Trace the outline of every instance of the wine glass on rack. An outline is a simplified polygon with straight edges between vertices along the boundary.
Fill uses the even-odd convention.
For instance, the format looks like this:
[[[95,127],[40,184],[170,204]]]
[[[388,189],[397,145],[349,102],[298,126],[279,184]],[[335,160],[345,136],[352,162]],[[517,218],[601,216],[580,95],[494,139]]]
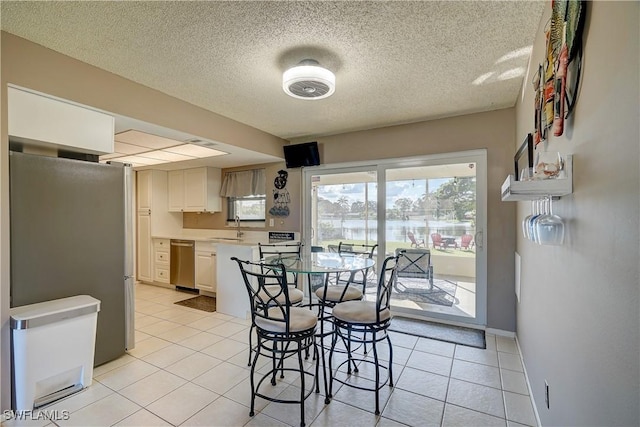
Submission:
[[[536,200],[535,202],[536,206],[536,214],[532,216],[529,220],[529,239],[537,243],[537,235],[536,222],[537,218],[541,216],[542,214],[542,205],[540,200]]]
[[[527,239],[531,240],[529,225],[529,221],[531,217],[535,215],[535,201],[531,200],[531,213],[522,220],[522,228],[523,236]]]
[[[564,221],[557,215],[553,214],[552,203],[552,197],[548,195],[546,199],[547,207],[545,210],[547,213],[538,217],[535,224],[536,232],[536,238],[538,244],[545,245],[561,245],[564,240]]]

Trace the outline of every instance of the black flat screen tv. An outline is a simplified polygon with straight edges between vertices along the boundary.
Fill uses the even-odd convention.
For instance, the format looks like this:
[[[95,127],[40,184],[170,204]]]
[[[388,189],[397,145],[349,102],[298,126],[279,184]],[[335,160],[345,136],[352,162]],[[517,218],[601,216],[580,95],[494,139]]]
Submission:
[[[320,159],[317,141],[305,143],[283,146],[286,165],[287,168],[297,168],[305,166],[315,166],[320,165]]]

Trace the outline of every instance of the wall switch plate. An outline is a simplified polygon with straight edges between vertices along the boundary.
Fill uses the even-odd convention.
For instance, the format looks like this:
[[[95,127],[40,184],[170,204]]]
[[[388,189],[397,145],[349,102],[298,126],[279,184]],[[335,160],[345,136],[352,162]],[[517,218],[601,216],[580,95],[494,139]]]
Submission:
[[[274,220],[275,219],[271,218],[269,220],[269,226],[272,227],[274,226]]]

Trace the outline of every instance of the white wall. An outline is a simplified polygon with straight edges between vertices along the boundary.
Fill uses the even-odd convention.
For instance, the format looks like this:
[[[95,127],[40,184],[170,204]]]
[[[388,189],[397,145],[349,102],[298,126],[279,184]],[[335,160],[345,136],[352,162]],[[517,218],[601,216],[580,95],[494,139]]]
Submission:
[[[585,29],[583,80],[574,117],[567,124],[564,136],[550,139],[548,150],[574,154],[574,193],[553,204],[555,212],[564,218],[568,227],[565,245],[558,247],[542,247],[525,240],[518,231],[517,250],[522,257],[521,301],[517,306],[517,333],[542,425],[639,425],[640,388],[639,231],[640,194],[639,24],[640,8],[638,2],[589,2]],[[543,30],[551,14],[549,1],[535,41],[528,78],[524,82],[524,96],[516,106],[517,142],[533,129],[533,90],[530,83],[535,67],[543,60],[545,40]],[[531,210],[527,201],[518,204],[517,225]],[[550,386],[550,410],[545,407],[544,390],[545,378]]]

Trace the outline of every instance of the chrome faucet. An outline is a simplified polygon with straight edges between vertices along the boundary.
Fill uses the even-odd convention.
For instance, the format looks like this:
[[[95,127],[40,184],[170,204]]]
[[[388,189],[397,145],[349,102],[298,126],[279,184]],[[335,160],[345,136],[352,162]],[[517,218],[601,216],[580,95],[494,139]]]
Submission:
[[[237,229],[237,238],[239,239],[242,237],[243,233],[239,228],[240,226],[240,218],[237,214],[235,217],[235,225]]]

